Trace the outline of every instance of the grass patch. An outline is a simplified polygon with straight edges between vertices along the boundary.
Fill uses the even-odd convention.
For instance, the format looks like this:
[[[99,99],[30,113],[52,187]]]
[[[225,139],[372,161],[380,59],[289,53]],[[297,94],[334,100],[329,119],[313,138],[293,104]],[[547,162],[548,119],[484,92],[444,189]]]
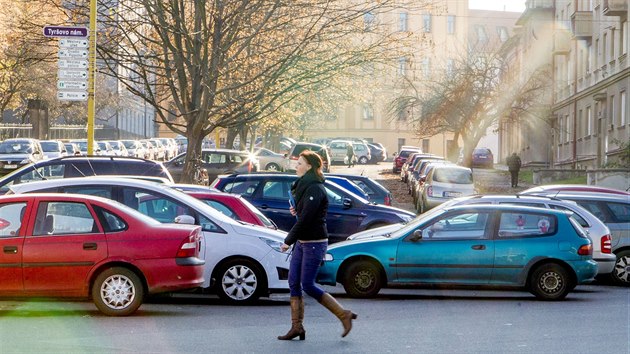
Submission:
[[[585,176],[578,176],[580,177],[575,177],[567,179],[560,180],[554,181],[554,184],[587,184],[587,177]]]
[[[518,180],[525,183],[526,184],[533,184],[533,171],[531,170],[520,170],[519,173]]]

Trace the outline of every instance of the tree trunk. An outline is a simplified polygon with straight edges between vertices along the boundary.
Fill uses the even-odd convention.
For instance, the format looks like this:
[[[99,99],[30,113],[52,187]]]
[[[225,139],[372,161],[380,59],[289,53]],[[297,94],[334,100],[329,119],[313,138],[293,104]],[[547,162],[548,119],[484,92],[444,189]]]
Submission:
[[[232,127],[227,129],[226,139],[225,144],[225,148],[228,149],[233,149],[234,141],[237,135],[238,135],[238,131],[237,128]]]
[[[201,159],[202,141],[203,140],[198,133],[197,134],[192,128],[187,135],[188,142],[186,152],[186,156],[185,163],[180,183],[193,183],[195,171],[195,163],[193,162],[196,158]]]

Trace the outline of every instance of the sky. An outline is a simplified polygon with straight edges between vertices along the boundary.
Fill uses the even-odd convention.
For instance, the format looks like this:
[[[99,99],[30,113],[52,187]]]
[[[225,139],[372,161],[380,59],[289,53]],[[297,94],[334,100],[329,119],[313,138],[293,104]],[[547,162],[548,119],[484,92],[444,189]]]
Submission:
[[[469,0],[469,8],[472,9],[493,10],[498,11],[504,11],[523,12],[525,8],[525,4],[526,0]]]

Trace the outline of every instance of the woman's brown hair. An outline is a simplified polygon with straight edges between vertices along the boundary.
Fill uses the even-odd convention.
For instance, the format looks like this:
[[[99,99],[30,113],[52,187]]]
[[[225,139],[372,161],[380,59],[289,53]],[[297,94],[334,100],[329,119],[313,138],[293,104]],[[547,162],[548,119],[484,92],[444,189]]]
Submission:
[[[320,181],[324,181],[324,176],[322,170],[322,166],[323,162],[321,156],[315,152],[310,150],[306,150],[301,152],[299,156],[303,157],[308,163],[311,167],[312,171]]]

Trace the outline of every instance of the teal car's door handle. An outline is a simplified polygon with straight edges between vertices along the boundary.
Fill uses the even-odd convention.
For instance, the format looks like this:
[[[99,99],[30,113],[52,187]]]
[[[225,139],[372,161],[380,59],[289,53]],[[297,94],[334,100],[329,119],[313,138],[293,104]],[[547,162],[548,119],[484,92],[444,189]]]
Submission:
[[[473,245],[471,248],[474,250],[485,250],[486,248],[486,246],[484,245]]]

